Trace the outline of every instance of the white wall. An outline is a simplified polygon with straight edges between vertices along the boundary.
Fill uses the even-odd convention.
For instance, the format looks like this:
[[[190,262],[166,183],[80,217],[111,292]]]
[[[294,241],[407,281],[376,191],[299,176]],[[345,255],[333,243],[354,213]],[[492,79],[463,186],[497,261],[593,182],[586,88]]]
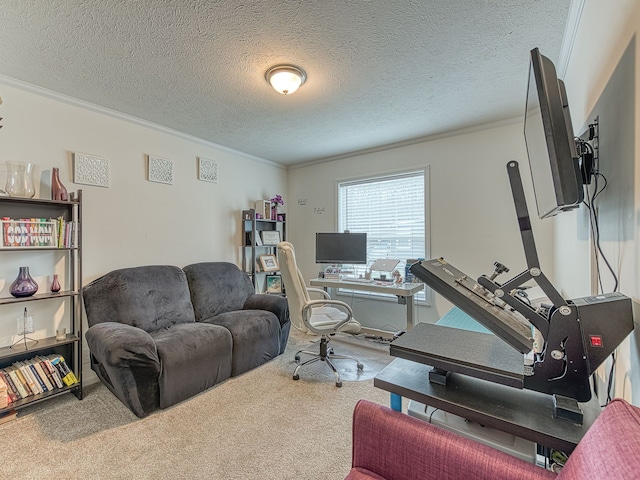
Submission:
[[[300,269],[305,278],[316,277],[320,267],[315,264],[315,232],[335,231],[337,227],[337,182],[342,180],[430,166],[430,253],[430,258],[442,257],[461,270],[474,277],[493,272],[493,261],[500,261],[512,270],[499,279],[505,280],[525,269],[526,264],[506,169],[507,161],[517,160],[520,164],[532,218],[541,265],[547,276],[553,279],[551,247],[552,222],[537,222],[521,122],[510,122],[423,142],[355,156],[331,162],[289,169],[288,239],[294,244]],[[399,329],[405,327],[405,313],[402,307],[390,302],[356,299],[353,303],[355,317],[366,326],[378,328],[392,324]],[[449,303],[436,295],[434,306],[418,308],[418,321],[434,322],[450,308]]]
[[[640,238],[638,234],[640,209],[640,48],[637,43],[640,30],[640,2],[633,0],[617,0],[609,2],[585,1],[565,79],[576,134],[598,114],[601,122],[601,169],[607,174],[609,185],[604,196],[607,203],[601,208],[602,248],[620,281],[620,291],[634,300],[636,329],[618,349],[613,394],[640,405],[640,352],[638,348],[640,337],[638,302],[640,295]],[[583,223],[582,212],[571,215],[559,215],[556,221],[556,268],[563,290],[572,298],[594,293],[594,267],[588,268],[590,255],[589,241],[580,233]],[[601,264],[604,291],[611,291],[613,284],[612,278]],[[599,372],[601,388],[608,377],[610,361]]]
[[[0,79],[0,117],[4,118],[0,133],[0,189],[4,186],[6,176],[5,159],[35,163],[37,183],[36,198],[50,198],[49,186],[52,167],[59,167],[62,181],[69,191],[83,189],[83,280],[85,284],[113,269],[150,264],[171,264],[179,266],[205,261],[229,261],[240,265],[240,210],[253,207],[256,199],[270,198],[277,193],[286,195],[286,170],[271,163],[250,157],[195,139],[84,105],[71,99],[58,98],[43,91]],[[47,288],[52,268],[51,261],[41,257],[21,259],[14,253],[0,253],[0,296],[9,296],[8,287],[17,274],[17,267],[26,263],[42,288]],[[81,152],[106,158],[110,164],[110,188],[73,184],[72,152]],[[174,161],[174,185],[152,183],[146,180],[146,154],[159,156]],[[49,336],[55,327],[50,321],[59,322],[63,313],[51,302],[36,302],[29,305],[35,317],[37,335]],[[4,306],[0,318],[0,347],[15,342],[15,312]],[[218,184],[197,180],[197,156],[218,162]],[[85,364],[85,375],[92,374]]]

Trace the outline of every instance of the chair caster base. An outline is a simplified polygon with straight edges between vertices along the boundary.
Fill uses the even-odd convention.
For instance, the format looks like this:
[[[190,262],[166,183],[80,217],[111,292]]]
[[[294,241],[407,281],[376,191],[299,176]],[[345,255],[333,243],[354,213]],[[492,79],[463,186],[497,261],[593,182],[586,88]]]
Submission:
[[[306,365],[321,361],[326,363],[334,374],[336,388],[342,387],[342,381],[338,370],[332,361],[335,359],[342,359],[356,361],[358,371],[360,372],[364,370],[364,365],[357,359],[353,357],[338,355],[335,354],[333,348],[327,346],[328,340],[326,336],[322,336],[320,343],[320,350],[319,354],[315,352],[304,350],[297,351],[294,356],[296,367],[293,373],[293,380],[299,380],[300,377],[298,373],[301,368]],[[301,363],[301,354],[311,355],[311,358],[310,358]]]

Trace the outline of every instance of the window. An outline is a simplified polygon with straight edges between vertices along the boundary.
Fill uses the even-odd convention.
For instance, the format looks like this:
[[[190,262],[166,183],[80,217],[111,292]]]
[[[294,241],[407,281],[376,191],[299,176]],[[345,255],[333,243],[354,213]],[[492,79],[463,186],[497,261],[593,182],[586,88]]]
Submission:
[[[367,232],[367,251],[368,265],[355,266],[356,274],[364,274],[367,268],[377,259],[396,259],[401,261],[397,268],[404,278],[406,260],[425,258],[427,253],[426,188],[428,176],[427,169],[399,174],[340,182],[338,186],[338,231]],[[424,300],[424,291],[415,298]]]

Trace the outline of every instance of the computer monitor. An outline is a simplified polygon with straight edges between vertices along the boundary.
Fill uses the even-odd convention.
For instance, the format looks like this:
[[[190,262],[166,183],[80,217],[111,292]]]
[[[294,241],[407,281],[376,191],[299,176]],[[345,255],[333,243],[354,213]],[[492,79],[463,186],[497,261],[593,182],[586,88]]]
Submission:
[[[367,233],[333,233],[316,233],[316,263],[323,264],[367,264]]]
[[[524,132],[539,219],[546,218],[577,207],[584,199],[583,182],[564,83],[557,78],[555,67],[551,60],[544,56],[536,48],[530,51],[530,64],[526,106]]]

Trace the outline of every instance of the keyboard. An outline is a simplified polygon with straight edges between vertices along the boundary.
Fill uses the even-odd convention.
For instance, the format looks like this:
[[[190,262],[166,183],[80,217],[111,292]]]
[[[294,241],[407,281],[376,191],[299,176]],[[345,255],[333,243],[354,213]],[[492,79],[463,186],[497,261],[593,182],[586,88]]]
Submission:
[[[370,279],[360,278],[346,278],[342,280],[346,282],[360,283],[369,284],[374,283],[374,281]]]

